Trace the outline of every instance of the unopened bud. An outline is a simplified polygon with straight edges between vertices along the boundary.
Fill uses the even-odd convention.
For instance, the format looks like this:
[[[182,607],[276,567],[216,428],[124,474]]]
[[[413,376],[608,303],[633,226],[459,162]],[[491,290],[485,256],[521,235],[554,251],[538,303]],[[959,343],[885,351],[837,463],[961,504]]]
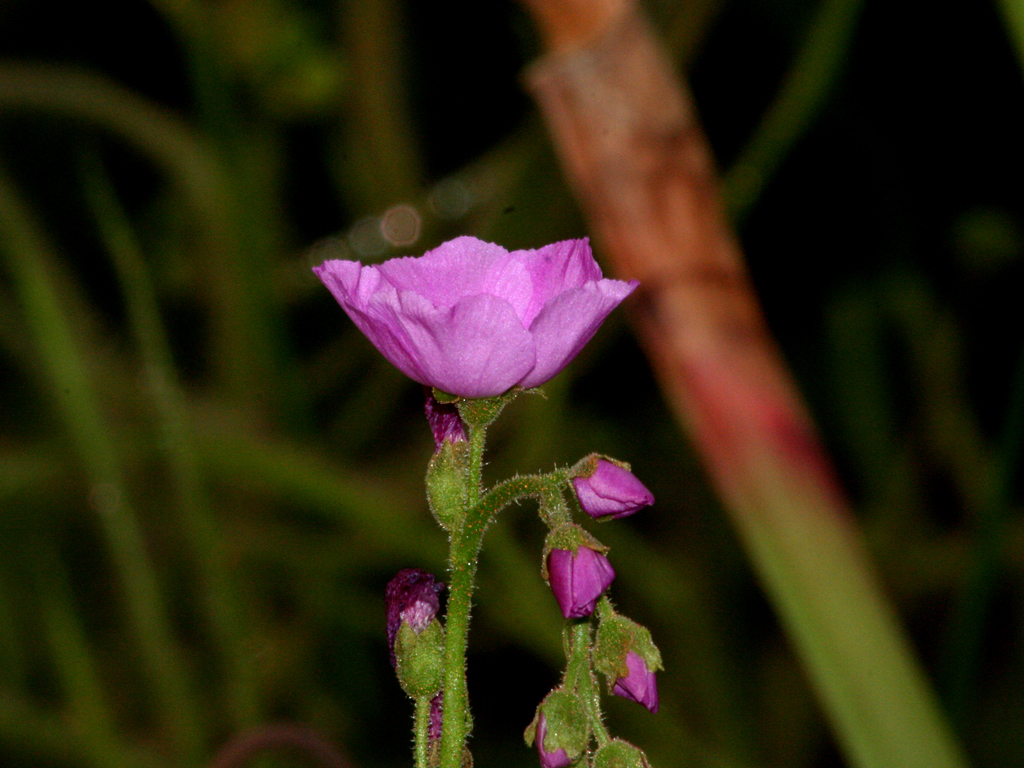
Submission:
[[[659,702],[655,672],[663,668],[660,653],[654,644],[647,629],[616,613],[603,603],[593,654],[595,669],[606,676],[612,693],[632,700],[644,706],[653,713],[658,712]]]
[[[387,631],[392,667],[396,666],[395,645],[400,626],[403,622],[408,623],[414,632],[418,634],[427,628],[434,619],[440,607],[439,595],[445,588],[444,583],[436,581],[433,575],[421,569],[409,568],[400,571],[388,584],[385,591],[387,610]]]
[[[590,738],[590,731],[583,703],[578,696],[563,689],[557,689],[549,693],[539,707],[534,720],[526,730],[525,737],[527,744],[536,744],[542,768],[566,768],[582,755]]]
[[[545,546],[546,553],[544,574],[566,619],[587,617],[593,612],[597,600],[615,578],[615,572],[607,558],[598,550],[607,549],[576,525],[561,526],[550,533]]]
[[[642,751],[629,743],[615,738],[609,743],[597,750],[592,759],[592,768],[650,768],[650,764]]]
[[[403,621],[398,632],[394,649],[397,663],[396,672],[403,689],[413,699],[436,696],[443,684],[445,633],[439,622],[435,618],[422,632],[416,633],[409,623]]]
[[[468,439],[464,423],[455,404],[450,402],[441,402],[437,400],[429,389],[427,389],[425,405],[425,412],[435,443],[437,451],[441,449],[445,442],[466,442]]]
[[[444,529],[449,531],[456,527],[459,519],[465,513],[468,495],[468,469],[470,461],[470,444],[467,440],[465,426],[454,403],[439,402],[433,395],[428,393],[426,403],[426,411],[437,449],[429,462],[426,477],[427,496],[430,509],[435,519]]]
[[[590,465],[581,474],[573,478],[572,483],[581,507],[590,516],[596,518],[615,519],[631,515],[641,509],[654,503],[654,496],[626,467],[603,458],[592,456],[580,464]]]

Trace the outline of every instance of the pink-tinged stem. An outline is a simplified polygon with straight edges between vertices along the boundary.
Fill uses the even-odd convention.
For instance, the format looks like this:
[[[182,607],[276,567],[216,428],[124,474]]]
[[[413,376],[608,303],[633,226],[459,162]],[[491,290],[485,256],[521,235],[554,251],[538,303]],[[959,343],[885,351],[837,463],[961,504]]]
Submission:
[[[861,538],[806,409],[766,325],[735,237],[723,216],[713,160],[690,97],[644,21],[629,0],[525,0],[547,42],[550,52],[529,70],[528,85],[542,109],[565,168],[617,275],[642,282],[632,303],[633,320],[668,401],[694,439],[755,566],[813,680],[819,696],[851,764],[868,768],[953,768],[966,765],[891,606],[883,596]]]

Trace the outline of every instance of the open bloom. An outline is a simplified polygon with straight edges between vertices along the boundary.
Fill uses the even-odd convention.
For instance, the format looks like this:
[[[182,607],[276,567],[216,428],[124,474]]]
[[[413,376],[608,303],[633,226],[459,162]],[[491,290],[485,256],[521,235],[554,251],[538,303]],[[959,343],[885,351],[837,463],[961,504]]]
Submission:
[[[586,546],[580,546],[576,554],[564,549],[551,549],[547,563],[549,583],[565,618],[581,618],[590,615],[593,611],[597,600],[611,583],[616,575],[607,557]]]
[[[632,700],[644,706],[653,713],[658,712],[659,702],[655,672],[648,668],[643,658],[633,651],[629,651],[626,656],[626,666],[629,671],[627,676],[618,678],[612,688],[612,693]]]
[[[562,241],[538,249],[509,252],[499,246],[466,236],[454,239],[417,258],[397,258],[372,267],[352,261],[330,260],[313,269],[358,327],[391,363],[417,382],[466,398],[493,397],[517,385],[526,388],[540,386],[564,368],[591,338],[607,316],[638,284],[603,278],[586,239]]]
[[[588,477],[580,476],[573,479],[573,485],[582,508],[589,515],[596,518],[609,516],[614,519],[630,515],[654,502],[653,494],[629,471],[604,459],[600,459],[593,474]]]

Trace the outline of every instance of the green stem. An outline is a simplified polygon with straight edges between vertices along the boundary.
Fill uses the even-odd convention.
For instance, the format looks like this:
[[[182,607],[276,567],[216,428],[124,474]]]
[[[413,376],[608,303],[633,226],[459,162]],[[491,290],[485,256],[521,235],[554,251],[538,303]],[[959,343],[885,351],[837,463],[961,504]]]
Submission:
[[[470,613],[477,558],[490,513],[481,514],[490,506],[479,504],[481,487],[482,459],[486,430],[482,426],[471,430],[471,453],[469,479],[468,507],[464,520],[451,531],[449,565],[450,573],[446,628],[443,725],[441,743],[441,768],[461,768],[462,752],[468,733],[469,708],[466,687],[466,652]]]
[[[483,456],[486,428],[477,428],[472,431],[470,461],[468,508],[472,509],[479,503],[482,487],[482,474]]]
[[[514,501],[530,496],[543,500],[559,493],[557,483],[564,481],[558,472],[542,476],[517,477],[500,483],[486,493],[482,493],[482,470],[486,428],[513,394],[487,401],[468,401],[459,409],[470,428],[470,452],[466,509],[463,519],[451,528],[450,541],[448,598],[444,668],[444,712],[440,753],[440,768],[461,768],[463,750],[469,730],[470,717],[466,686],[466,654],[469,620],[477,561],[484,534],[490,521],[498,511]]]
[[[469,710],[466,689],[465,662],[470,611],[477,555],[484,530],[463,529],[453,541],[450,563],[449,595],[446,622],[443,729],[441,743],[441,768],[459,768],[464,743],[468,734],[467,722]]]
[[[569,655],[567,669],[567,686],[574,689],[586,708],[592,731],[600,748],[612,740],[603,723],[603,717],[600,705],[600,694],[598,684],[593,672],[591,656],[591,618],[579,620],[567,627],[570,636],[568,647]]]
[[[570,522],[571,517],[561,492],[561,487],[566,481],[566,470],[556,470],[543,475],[517,476],[499,483],[486,492],[477,503],[475,513],[485,520],[489,520],[503,508],[516,501],[528,498],[538,499],[540,505],[540,514],[546,525],[551,528]]]
[[[416,699],[415,720],[414,726],[415,732],[415,768],[427,768],[428,762],[428,735],[430,719],[431,697],[425,696]]]

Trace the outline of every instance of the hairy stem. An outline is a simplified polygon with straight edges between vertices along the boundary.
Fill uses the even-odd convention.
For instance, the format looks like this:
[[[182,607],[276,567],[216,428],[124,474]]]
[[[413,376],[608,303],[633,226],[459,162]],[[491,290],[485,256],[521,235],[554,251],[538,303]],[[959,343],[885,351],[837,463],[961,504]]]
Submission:
[[[572,623],[567,629],[569,635],[568,650],[567,685],[574,689],[584,704],[591,727],[599,747],[611,742],[611,737],[603,723],[598,684],[593,671],[591,659],[591,645],[592,635],[591,618]]]
[[[414,726],[415,734],[415,768],[427,768],[428,760],[427,756],[431,703],[431,697],[426,696],[416,699],[415,720]]]
[[[461,765],[463,748],[468,734],[469,707],[466,689],[466,652],[470,613],[477,558],[489,515],[481,519],[479,505],[485,428],[479,427],[471,430],[471,454],[469,480],[468,508],[464,520],[451,531],[449,594],[446,621],[446,635],[444,681],[444,711],[441,744],[441,768],[457,768]]]

